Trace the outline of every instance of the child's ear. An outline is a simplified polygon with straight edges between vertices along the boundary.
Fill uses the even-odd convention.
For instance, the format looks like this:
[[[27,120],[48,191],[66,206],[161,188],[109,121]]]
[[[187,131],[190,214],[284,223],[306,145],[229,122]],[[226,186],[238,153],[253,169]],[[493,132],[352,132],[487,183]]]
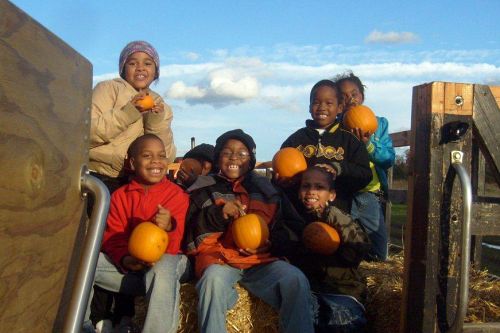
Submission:
[[[130,170],[135,171],[135,167],[134,165],[135,159],[132,157],[128,159],[129,163]]]
[[[330,190],[329,201],[332,202],[335,200],[336,196],[336,192],[334,190]]]

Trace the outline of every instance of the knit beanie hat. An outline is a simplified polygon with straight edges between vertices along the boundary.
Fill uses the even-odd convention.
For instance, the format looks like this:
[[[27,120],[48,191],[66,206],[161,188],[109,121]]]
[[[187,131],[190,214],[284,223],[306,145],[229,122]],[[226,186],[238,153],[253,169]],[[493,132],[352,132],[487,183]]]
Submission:
[[[226,132],[217,138],[215,147],[214,152],[214,162],[218,163],[220,153],[227,141],[231,139],[235,139],[242,142],[247,148],[250,153],[250,170],[254,169],[256,162],[256,145],[252,137],[244,132],[240,129],[237,129]]]
[[[203,143],[201,144],[196,146],[187,152],[183,157],[183,159],[191,158],[195,159],[199,159],[213,163],[214,161],[214,146],[209,144]]]
[[[123,72],[124,67],[127,60],[129,56],[136,52],[143,52],[149,55],[153,60],[156,66],[155,80],[159,78],[159,65],[160,65],[158,53],[152,45],[145,41],[132,41],[126,45],[120,54],[119,63],[119,73],[122,78],[125,79]]]

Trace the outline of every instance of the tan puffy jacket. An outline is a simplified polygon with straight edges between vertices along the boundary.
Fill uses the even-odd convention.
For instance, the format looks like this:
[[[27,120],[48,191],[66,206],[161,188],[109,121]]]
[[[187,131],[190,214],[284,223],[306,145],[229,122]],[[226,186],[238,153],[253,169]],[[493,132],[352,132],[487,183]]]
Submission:
[[[89,170],[111,177],[117,177],[123,175],[123,166],[127,150],[132,141],[143,134],[150,133],[157,135],[164,141],[169,163],[174,160],[176,152],[171,125],[173,114],[171,109],[156,92],[150,91],[156,104],[160,103],[164,104],[164,113],[148,113],[143,115],[129,102],[138,92],[127,82],[120,78],[99,82],[94,88],[92,98],[89,161]]]

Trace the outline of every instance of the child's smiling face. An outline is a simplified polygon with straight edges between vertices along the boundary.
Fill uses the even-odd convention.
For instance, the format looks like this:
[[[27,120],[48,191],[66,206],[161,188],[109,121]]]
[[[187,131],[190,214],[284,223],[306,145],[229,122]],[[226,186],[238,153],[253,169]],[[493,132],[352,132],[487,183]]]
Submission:
[[[348,108],[352,106],[363,104],[364,100],[364,97],[358,86],[353,82],[348,80],[344,80],[340,85],[340,87],[342,94],[343,94],[345,103],[347,107]]]
[[[326,86],[320,86],[316,91],[314,97],[311,101],[310,107],[310,111],[312,118],[318,127],[319,128],[325,128],[332,124],[336,120],[337,114],[342,111],[340,106],[338,97],[336,91],[332,87]]]
[[[192,158],[185,158],[182,162],[177,173],[177,178],[186,188],[193,184],[197,177],[202,174],[203,168],[202,163],[196,159]]]
[[[154,79],[156,72],[156,66],[154,61],[147,53],[143,52],[135,52],[128,57],[124,67],[125,75],[125,80],[132,85],[137,91],[148,88]]]
[[[139,147],[136,154],[130,158],[131,169],[134,171],[137,179],[140,183],[147,186],[155,184],[161,181],[166,176],[167,170],[167,160],[165,148],[163,143],[160,139],[149,138],[142,142]]]
[[[250,153],[245,145],[241,141],[234,139],[229,139],[225,144],[220,153],[218,161],[218,165],[222,174],[226,177],[230,179],[237,179],[246,174],[250,169]]]
[[[299,199],[307,210],[322,213],[328,204],[329,201],[333,201],[335,198],[335,191],[331,187],[331,180],[329,179],[330,175],[328,173],[313,169],[303,172],[299,190]]]

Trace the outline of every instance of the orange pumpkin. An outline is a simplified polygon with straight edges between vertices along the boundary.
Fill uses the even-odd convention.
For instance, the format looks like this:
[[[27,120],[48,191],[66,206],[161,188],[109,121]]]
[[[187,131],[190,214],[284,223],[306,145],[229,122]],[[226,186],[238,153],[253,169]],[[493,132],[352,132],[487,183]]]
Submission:
[[[154,100],[152,96],[148,94],[149,95],[145,95],[142,99],[138,100],[136,104],[141,107],[142,110],[148,110],[152,109],[155,105],[155,104]]]
[[[378,126],[378,122],[374,113],[370,108],[364,105],[357,105],[352,107],[344,114],[343,119],[343,125],[349,129],[359,128],[366,132],[373,134],[376,130]]]
[[[323,222],[314,222],[309,224],[304,228],[302,236],[302,240],[305,247],[314,252],[319,254],[330,255],[336,252],[336,251],[340,245],[340,237],[338,233],[334,228]]]
[[[263,246],[269,238],[269,231],[267,223],[265,222],[263,218],[256,214],[251,213],[241,216],[232,222],[232,233],[233,239],[238,247],[241,249],[250,249],[254,250]]]
[[[272,166],[274,171],[278,173],[280,178],[290,178],[303,171],[307,169],[307,164],[304,155],[298,149],[291,147],[287,147],[279,150],[274,156],[272,162]]]
[[[168,236],[167,232],[151,222],[142,222],[135,227],[130,236],[128,244],[128,252],[134,257],[148,263],[153,263],[159,260],[165,252],[168,245]]]

